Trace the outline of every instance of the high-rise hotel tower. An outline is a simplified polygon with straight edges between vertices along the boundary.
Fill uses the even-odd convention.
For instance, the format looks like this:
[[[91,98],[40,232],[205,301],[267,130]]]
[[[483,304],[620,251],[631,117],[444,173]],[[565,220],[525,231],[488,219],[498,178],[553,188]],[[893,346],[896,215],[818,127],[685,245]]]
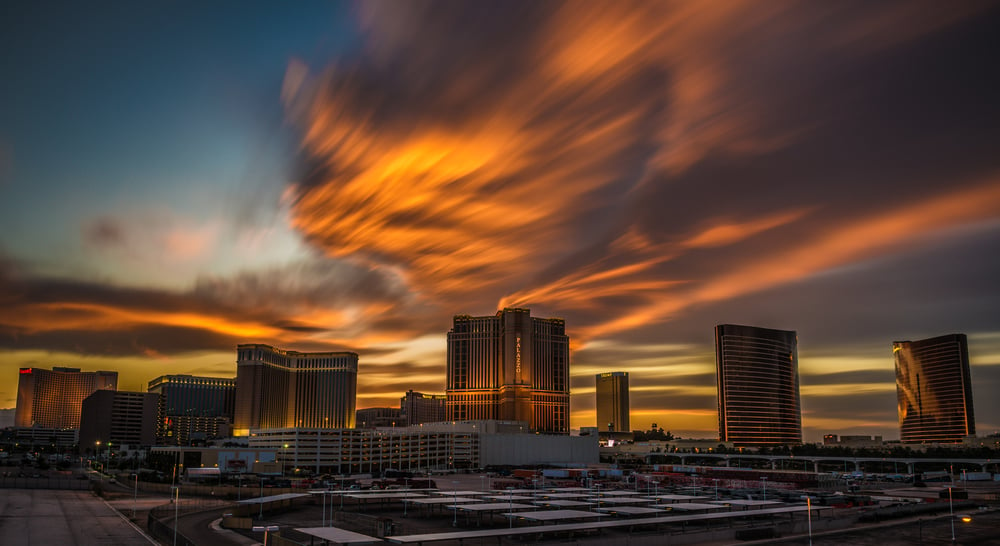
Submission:
[[[898,408],[901,441],[905,443],[959,443],[967,436],[975,436],[975,429],[969,357],[966,335],[953,334],[923,340],[893,342],[893,351],[895,362]]]
[[[796,332],[737,325],[718,325],[715,329],[716,340],[718,403],[720,441],[733,443],[738,446],[790,445],[802,443],[801,417],[797,353],[797,337]]]
[[[448,334],[446,403],[448,420],[503,420],[526,421],[535,432],[565,434],[569,433],[569,339],[565,333],[565,322],[560,319],[531,318],[529,309],[506,308],[491,316],[474,317],[467,315],[454,316],[452,329]]]
[[[267,345],[245,344],[237,347],[236,399],[233,432],[234,436],[248,436],[251,429],[294,428],[353,428],[355,421],[358,357],[357,353],[343,352],[304,353],[278,349]]]
[[[79,429],[80,423],[82,401],[97,390],[117,390],[118,373],[110,371],[82,372],[77,368],[55,367],[51,370],[39,368],[20,368],[15,416],[15,427],[37,427],[57,429]]]
[[[596,375],[596,402],[597,424],[599,432],[630,432],[629,377],[628,372],[608,372]]]

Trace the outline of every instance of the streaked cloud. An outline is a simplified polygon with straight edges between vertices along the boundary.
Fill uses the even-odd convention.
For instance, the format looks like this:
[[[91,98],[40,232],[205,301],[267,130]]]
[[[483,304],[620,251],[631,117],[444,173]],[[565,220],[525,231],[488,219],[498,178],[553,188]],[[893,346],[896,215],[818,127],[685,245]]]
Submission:
[[[977,380],[990,385],[996,348],[1000,225],[1000,165],[996,158],[996,77],[976,60],[995,40],[996,8],[974,2],[713,3],[412,2],[360,2],[355,11],[361,44],[341,49],[327,61],[289,61],[279,97],[301,149],[290,176],[261,181],[258,171],[275,172],[271,162],[249,160],[250,191],[191,198],[185,210],[117,201],[82,222],[77,242],[88,259],[39,265],[0,263],[0,345],[14,361],[37,359],[42,348],[75,362],[168,362],[172,369],[224,369],[236,343],[254,341],[303,350],[353,349],[362,353],[359,406],[393,404],[407,387],[440,392],[444,381],[444,333],[455,313],[490,314],[497,307],[514,305],[566,319],[573,346],[573,427],[593,422],[593,374],[613,369],[632,373],[634,423],[711,436],[716,426],[712,325],[728,321],[798,330],[806,427],[813,433],[867,426],[893,429],[889,340],[961,330],[972,334]]]

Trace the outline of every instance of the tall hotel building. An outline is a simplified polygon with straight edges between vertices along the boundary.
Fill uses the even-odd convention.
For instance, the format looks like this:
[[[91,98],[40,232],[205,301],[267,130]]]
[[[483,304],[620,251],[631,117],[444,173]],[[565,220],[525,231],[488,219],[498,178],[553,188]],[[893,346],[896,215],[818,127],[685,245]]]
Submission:
[[[953,334],[923,340],[893,342],[901,442],[907,443],[959,443],[967,436],[975,436],[975,427],[967,337],[963,334]]]
[[[96,391],[104,389],[117,390],[118,373],[109,371],[82,372],[77,368],[55,367],[51,370],[36,368],[20,368],[17,401],[15,416],[15,427],[38,427],[56,429],[79,429],[82,401]]]
[[[165,375],[156,378],[149,382],[147,392],[158,394],[159,402],[157,425],[157,434],[160,443],[175,444],[187,444],[198,435],[206,439],[228,436],[230,426],[234,420],[236,382],[236,378],[220,378],[185,375]]]
[[[599,432],[630,432],[629,377],[628,372],[609,372],[596,375],[596,402],[597,424]]]
[[[355,421],[358,357],[357,353],[343,352],[304,353],[284,350],[261,344],[244,344],[237,347],[237,367],[234,436],[248,436],[251,429],[296,428],[353,428]]]
[[[718,401],[720,441],[731,442],[737,446],[759,446],[801,444],[802,440],[796,332],[737,325],[719,325],[715,327],[716,342]]]
[[[560,319],[531,318],[529,309],[506,308],[491,316],[474,317],[467,315],[455,315],[452,329],[448,334],[446,407],[448,420],[498,420],[527,422],[532,430],[543,433],[569,434],[569,339],[565,333],[565,322]]]
[[[446,395],[420,393],[409,389],[401,399],[401,416],[406,425],[411,426],[420,424],[445,421],[447,417],[446,406]]]

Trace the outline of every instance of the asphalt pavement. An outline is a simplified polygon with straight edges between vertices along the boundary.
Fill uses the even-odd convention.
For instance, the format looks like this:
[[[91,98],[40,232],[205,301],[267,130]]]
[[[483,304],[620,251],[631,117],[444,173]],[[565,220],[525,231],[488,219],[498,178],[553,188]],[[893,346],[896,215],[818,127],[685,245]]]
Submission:
[[[0,496],[0,544],[15,544],[31,546],[95,545],[148,546],[153,543],[105,502],[87,491],[5,489]]]

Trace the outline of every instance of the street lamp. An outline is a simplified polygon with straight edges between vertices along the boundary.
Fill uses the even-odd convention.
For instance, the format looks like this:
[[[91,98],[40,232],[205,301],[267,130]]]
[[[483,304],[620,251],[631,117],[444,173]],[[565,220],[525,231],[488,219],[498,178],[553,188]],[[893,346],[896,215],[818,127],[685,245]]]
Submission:
[[[134,495],[132,511],[132,517],[134,520],[136,513],[137,498],[138,482],[138,470],[137,468],[134,478]]]
[[[949,493],[949,504],[951,531],[951,541],[953,544],[956,542],[954,522],[954,517],[952,495],[952,488],[950,485],[948,489]]]
[[[761,478],[762,486],[762,494],[763,500],[766,500],[766,483],[768,478],[766,476],[762,476]]]
[[[276,525],[270,525],[266,526],[253,526],[252,529],[253,532],[264,532],[264,538],[263,545],[266,546],[268,541],[268,536],[269,532],[277,531],[281,528]]]
[[[808,526],[809,542],[809,546],[812,546],[812,537],[811,514],[811,497],[807,496],[807,508]]]
[[[454,508],[453,513],[454,511],[453,522],[453,527],[457,527],[457,513],[458,509],[457,498],[457,481],[452,481],[453,487],[453,496]]]
[[[719,479],[713,479],[715,491],[715,500],[717,501],[719,500],[718,495],[718,485]]]
[[[179,509],[179,492],[180,486],[173,486],[170,488],[174,491],[175,497],[174,503],[175,505],[174,529],[173,538],[173,546],[176,546],[177,542],[178,525]]]
[[[509,528],[512,528],[513,521],[512,502],[512,497],[513,487],[507,487],[508,494],[509,510],[508,518],[509,520]]]

